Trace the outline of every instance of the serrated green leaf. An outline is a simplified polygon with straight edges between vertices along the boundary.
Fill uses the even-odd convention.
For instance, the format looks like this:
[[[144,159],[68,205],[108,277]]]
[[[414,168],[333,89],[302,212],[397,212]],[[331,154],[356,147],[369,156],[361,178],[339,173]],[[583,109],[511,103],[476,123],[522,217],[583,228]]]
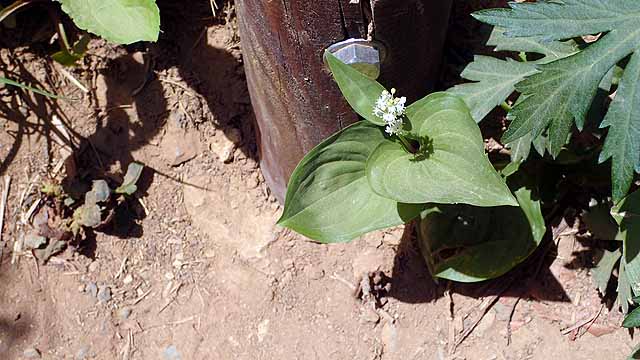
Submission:
[[[385,125],[385,122],[380,118],[374,115],[373,112],[377,100],[385,89],[382,85],[366,76],[357,70],[341,61],[328,51],[325,51],[324,56],[336,82],[338,85],[344,97],[352,108],[357,113],[363,118],[377,125]]]
[[[619,231],[618,238],[622,239],[623,243],[623,255],[622,260],[629,286],[632,288],[634,296],[640,295],[640,240],[640,209],[640,191],[637,191],[625,197],[622,201],[612,208],[611,213],[614,218],[619,225]]]
[[[588,111],[602,79],[615,64],[634,50],[640,41],[640,27],[613,30],[581,52],[547,64],[538,65],[539,72],[517,84],[516,88],[524,98],[509,114],[509,119],[513,121],[503,138],[503,142],[511,142],[529,133],[533,133],[533,137],[538,137],[547,129],[549,130],[547,148],[555,158],[568,140],[574,120],[580,130],[583,126]]]
[[[640,327],[640,308],[637,308],[633,310],[633,311],[626,315],[623,321],[622,326],[626,328],[635,328]]]
[[[558,59],[563,58],[575,53],[579,50],[577,44],[572,40],[564,42],[556,41],[545,41],[537,37],[517,37],[517,38],[505,36],[504,29],[495,26],[486,45],[495,46],[495,51],[511,51],[542,54],[544,58],[534,63],[546,63]]]
[[[591,274],[594,281],[600,293],[604,295],[605,293],[614,268],[620,258],[622,254],[620,250],[612,251],[604,250],[604,254],[596,266],[596,267],[591,270]]]
[[[160,29],[160,21],[159,10],[154,0],[60,0],[63,11],[69,14],[79,28],[91,32],[117,44],[128,44],[139,41],[157,41]]]
[[[526,135],[506,145],[511,151],[511,162],[520,162],[525,161],[528,157],[530,153],[532,142],[532,136]]]
[[[23,89],[42,95],[48,97],[56,99],[58,96],[49,92],[32,87],[28,86],[12,80],[2,77],[0,77],[0,84],[4,84],[17,87]]]
[[[523,101],[515,106],[508,116],[512,123],[502,139],[507,143],[531,133],[534,141],[547,130],[546,148],[554,158],[558,155],[569,138],[573,124],[581,131],[590,109],[594,110],[599,103],[595,102],[598,87],[607,92],[616,81],[618,70],[616,64],[640,48],[640,29],[637,25],[640,14],[640,2],[633,0],[604,1],[600,0],[564,0],[560,1],[540,1],[533,3],[510,3],[510,9],[494,9],[477,12],[474,16],[484,22],[504,28],[506,37],[515,37],[514,42],[521,42],[520,37],[549,40],[560,40],[592,34],[605,33],[598,40],[572,56],[538,66],[539,72],[516,85],[516,89],[522,93]],[[609,135],[602,153],[601,161],[612,158],[612,170],[613,197],[617,202],[626,195],[634,175],[640,168],[640,159],[637,155],[640,149],[639,130],[634,118],[637,107],[637,63],[629,63],[625,85],[618,89],[619,100],[611,105],[603,126],[610,127]]]
[[[374,192],[384,197],[406,203],[461,203],[479,206],[498,206],[505,205],[518,206],[516,201],[501,177],[492,166],[484,152],[483,138],[477,125],[473,120],[464,102],[457,96],[447,93],[434,93],[408,107],[405,113],[409,122],[405,127],[413,138],[425,139],[427,149],[422,149],[426,154],[410,154],[400,144],[388,141],[381,143],[373,152],[367,162],[366,172],[369,183]]]
[[[633,348],[633,349],[627,360],[636,360],[640,359],[640,343]]]
[[[603,32],[630,25],[637,26],[637,22],[640,17],[640,2],[633,0],[563,0],[561,1],[538,1],[534,3],[523,3],[509,2],[510,9],[493,9],[478,11],[472,15],[478,20],[506,29],[506,35],[513,37],[541,37],[547,40],[559,40]]]
[[[631,303],[633,296],[629,278],[627,277],[625,264],[624,257],[622,257],[619,266],[618,280],[617,293],[618,294],[617,299],[618,305],[621,307],[624,314],[628,313],[629,307]]]
[[[618,202],[625,197],[629,190],[633,181],[636,166],[640,163],[640,115],[640,67],[640,53],[635,53],[626,68],[615,97],[601,125],[602,128],[609,127],[609,131],[600,156],[600,163],[612,157],[612,190],[614,202]]]
[[[618,233],[618,225],[615,220],[611,215],[611,205],[606,203],[599,203],[588,210],[582,217],[585,224],[590,233],[596,238],[602,240],[615,240]]]
[[[469,107],[476,122],[480,122],[491,110],[505,101],[515,90],[515,85],[526,77],[537,72],[535,64],[543,64],[557,59],[566,57],[578,51],[576,44],[572,40],[564,43],[559,41],[544,42],[536,38],[510,38],[503,35],[504,30],[495,27],[486,45],[495,46],[495,51],[514,51],[536,53],[544,55],[545,57],[535,62],[519,62],[508,58],[504,60],[486,56],[476,56],[473,62],[468,65],[462,73],[460,77],[475,82],[457,85],[447,91],[461,96]]]
[[[515,192],[520,207],[501,207],[483,208],[464,205],[437,205],[422,214],[418,229],[418,243],[433,276],[461,282],[477,282],[497,277],[505,273],[528,257],[539,245],[546,230],[539,203],[532,195],[532,191],[523,187]]]
[[[529,75],[536,73],[535,65],[531,63],[522,63],[511,59],[503,60],[487,56],[478,55],[474,57],[474,61],[467,66],[461,74],[461,78],[475,82],[457,85],[447,91],[464,98],[463,99],[469,108],[475,121],[479,122],[497,106],[506,100],[515,90],[515,85]]]
[[[136,162],[131,162],[128,167],[124,178],[123,183],[120,187],[116,188],[115,192],[119,194],[133,195],[137,190],[137,186],[136,184],[140,177],[144,168],[144,165]]]
[[[288,186],[284,212],[278,223],[316,241],[327,243],[345,242],[371,231],[405,223],[418,215],[423,206],[402,204],[375,194],[369,187],[365,173],[366,161],[372,151],[382,142],[387,141],[381,128],[366,122],[359,122],[332,136],[311,150],[298,165],[292,175]]]

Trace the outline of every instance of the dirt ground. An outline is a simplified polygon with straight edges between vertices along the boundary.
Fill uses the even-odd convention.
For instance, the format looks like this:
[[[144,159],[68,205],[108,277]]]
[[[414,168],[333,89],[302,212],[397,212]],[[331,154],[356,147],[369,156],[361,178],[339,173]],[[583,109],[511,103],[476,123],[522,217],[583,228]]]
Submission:
[[[407,228],[372,233],[350,244],[318,245],[273,224],[283,209],[269,193],[258,167],[252,114],[243,71],[242,56],[230,6],[213,18],[207,1],[186,14],[174,8],[182,5],[162,5],[163,31],[160,42],[145,48],[112,46],[99,39],[92,40],[84,65],[69,71],[89,90],[85,92],[75,85],[48,59],[46,49],[21,43],[19,38],[1,50],[2,70],[36,82],[73,100],[50,101],[0,87],[0,173],[12,179],[6,210],[0,273],[0,358],[87,359],[474,359],[625,359],[636,341],[621,327],[621,313],[597,293],[588,272],[596,254],[590,241],[576,237],[579,224],[560,221],[553,228],[553,241],[513,273],[495,281],[469,286],[433,282]],[[70,248],[41,266],[31,253],[17,248],[29,227],[21,218],[37,198],[37,185],[46,177],[64,178],[70,170],[80,172],[85,176],[119,174],[134,160],[146,165],[134,217],[114,231],[92,233],[76,251]],[[65,129],[76,150],[75,170],[58,166],[69,153],[58,130]],[[360,283],[370,281],[376,290],[369,296],[353,295]],[[51,125],[54,114],[64,125]]]

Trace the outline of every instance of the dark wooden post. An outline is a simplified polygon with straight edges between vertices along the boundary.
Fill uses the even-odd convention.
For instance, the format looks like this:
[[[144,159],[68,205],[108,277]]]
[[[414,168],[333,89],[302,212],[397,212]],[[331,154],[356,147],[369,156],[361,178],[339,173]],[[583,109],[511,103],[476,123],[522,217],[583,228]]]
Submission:
[[[388,87],[395,87],[401,95],[413,101],[432,91],[438,78],[442,52],[451,6],[451,0],[320,0],[236,0],[247,81],[258,126],[258,137],[262,171],[271,190],[279,200],[283,201],[289,176],[298,162],[311,148],[336,131],[357,120],[356,116],[349,108],[322,62],[323,50],[332,44],[350,38],[372,38],[386,47],[386,55],[382,63],[379,81]]]

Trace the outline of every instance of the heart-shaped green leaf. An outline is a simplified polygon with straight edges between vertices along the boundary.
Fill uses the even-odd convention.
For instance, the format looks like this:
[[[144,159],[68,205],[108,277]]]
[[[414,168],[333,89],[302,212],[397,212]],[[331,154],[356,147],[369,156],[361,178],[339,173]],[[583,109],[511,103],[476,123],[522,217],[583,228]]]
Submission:
[[[292,175],[287,192],[284,212],[278,223],[314,240],[327,243],[336,242],[345,242],[371,231],[405,223],[418,215],[423,206],[402,204],[375,194],[369,187],[365,173],[366,161],[372,151],[385,139],[383,131],[377,126],[364,122],[359,122],[335,134],[311,150],[298,165]]]
[[[412,154],[406,151],[401,144],[388,141],[381,143],[371,155],[367,163],[367,176],[372,189],[381,196],[405,203],[461,203],[478,206],[518,206],[517,202],[500,176],[492,166],[484,152],[483,140],[479,129],[464,102],[457,96],[446,93],[434,93],[408,107],[406,112],[409,123],[404,124],[411,137],[422,139],[424,149],[419,150],[423,154]]]
[[[539,245],[546,230],[540,207],[539,201],[534,199],[531,191],[523,187],[515,192],[520,207],[505,206],[488,208],[465,205],[438,205],[424,211],[418,229],[418,236],[420,248],[433,276],[461,282],[477,282],[497,277],[505,273],[528,257]]]
[[[372,114],[377,100],[385,89],[382,85],[366,76],[357,70],[341,61],[329,52],[325,51],[325,59],[343,95],[354,111],[367,120],[378,125],[385,125],[384,120]]]
[[[98,35],[112,42],[119,44],[128,44],[139,41],[157,41],[160,29],[160,21],[159,10],[154,0],[60,0],[64,11],[71,16],[77,26],[82,29]]]

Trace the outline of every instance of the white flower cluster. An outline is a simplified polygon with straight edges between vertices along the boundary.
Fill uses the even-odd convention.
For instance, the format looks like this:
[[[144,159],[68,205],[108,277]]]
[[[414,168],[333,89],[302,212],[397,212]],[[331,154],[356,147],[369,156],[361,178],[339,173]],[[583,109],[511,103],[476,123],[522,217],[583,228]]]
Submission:
[[[382,118],[387,125],[385,131],[389,134],[396,134],[402,127],[403,122],[402,117],[405,113],[405,109],[406,97],[394,98],[396,89],[392,88],[391,92],[384,90],[377,101],[373,113],[374,115]]]

